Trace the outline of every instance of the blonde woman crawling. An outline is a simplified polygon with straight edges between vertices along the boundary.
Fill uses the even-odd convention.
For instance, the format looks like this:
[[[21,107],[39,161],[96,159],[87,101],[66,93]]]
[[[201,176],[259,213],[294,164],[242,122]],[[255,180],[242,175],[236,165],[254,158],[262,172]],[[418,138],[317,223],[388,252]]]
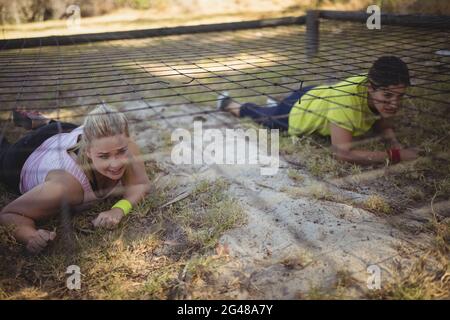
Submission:
[[[124,114],[116,112],[103,104],[89,113],[82,126],[49,120],[36,113],[21,111],[13,111],[14,124],[33,130],[14,144],[9,144],[4,137],[0,136],[0,181],[12,192],[20,194],[18,198],[7,205],[0,211],[0,224],[12,227],[15,238],[26,246],[27,250],[33,253],[41,252],[56,236],[55,232],[37,228],[35,223],[50,218],[66,208],[81,210],[100,200],[113,196],[123,197],[109,210],[99,213],[93,222],[93,226],[111,229],[117,226],[123,217],[129,213],[133,207],[149,193],[150,184],[141,155],[137,146],[130,137],[127,120]]]

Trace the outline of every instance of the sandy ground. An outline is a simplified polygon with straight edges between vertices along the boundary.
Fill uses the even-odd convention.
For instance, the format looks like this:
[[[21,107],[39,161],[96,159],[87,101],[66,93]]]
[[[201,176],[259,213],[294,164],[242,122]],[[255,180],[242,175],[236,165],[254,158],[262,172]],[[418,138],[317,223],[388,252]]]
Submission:
[[[170,178],[175,180],[181,191],[199,179],[215,179],[221,176],[231,183],[229,191],[233,197],[237,198],[247,214],[247,224],[229,232],[221,238],[221,243],[228,249],[231,259],[218,273],[217,284],[229,289],[221,294],[213,290],[212,297],[282,299],[303,298],[307,294],[315,290],[328,292],[335,287],[339,274],[349,274],[353,280],[352,288],[347,288],[345,297],[362,297],[367,294],[368,266],[375,265],[381,269],[381,283],[393,280],[398,269],[409,265],[419,257],[429,240],[425,234],[415,235],[406,231],[408,226],[412,227],[420,222],[408,215],[392,218],[381,216],[347,204],[322,200],[309,196],[292,196],[285,190],[294,189],[306,190],[319,183],[306,172],[301,172],[304,179],[298,183],[288,177],[289,164],[281,159],[279,171],[274,176],[262,175],[259,167],[254,165],[174,165],[171,159],[171,150],[161,138],[162,134],[169,134],[176,128],[193,129],[194,116],[184,116],[154,123],[142,121],[158,114],[167,116],[203,110],[192,105],[167,108],[156,107],[152,110],[147,109],[128,113],[130,118],[138,121],[134,128],[138,144],[149,153],[149,157],[170,173]],[[238,129],[240,122],[227,114],[204,116],[203,126],[224,130],[231,125]],[[367,196],[326,185],[330,193],[359,202]],[[130,110],[144,107],[137,104],[128,104],[121,109]],[[230,291],[230,284],[237,281],[242,284]],[[403,226],[400,231],[399,224]]]

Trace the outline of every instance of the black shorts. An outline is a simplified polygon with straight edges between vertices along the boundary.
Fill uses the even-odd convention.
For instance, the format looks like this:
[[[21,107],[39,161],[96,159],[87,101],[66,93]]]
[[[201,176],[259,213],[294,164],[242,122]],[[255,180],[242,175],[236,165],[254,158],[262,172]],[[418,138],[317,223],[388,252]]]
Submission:
[[[64,132],[70,132],[79,126],[71,123],[52,121],[50,123],[44,126],[30,132],[13,144],[8,143],[5,138],[0,136],[0,180],[7,188],[12,193],[20,194],[19,185],[20,187],[20,176],[22,168],[27,159],[31,154],[35,150],[46,140],[56,134]]]

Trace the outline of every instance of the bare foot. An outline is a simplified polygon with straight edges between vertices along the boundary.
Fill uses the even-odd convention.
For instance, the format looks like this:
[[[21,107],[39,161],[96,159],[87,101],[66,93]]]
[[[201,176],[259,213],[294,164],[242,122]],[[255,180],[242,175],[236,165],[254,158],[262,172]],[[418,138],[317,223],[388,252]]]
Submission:
[[[40,113],[36,111],[29,111],[17,109],[13,111],[13,120],[15,125],[18,126],[23,127],[28,130],[31,130],[36,129],[49,123],[51,121]]]
[[[218,97],[217,102],[217,110],[229,112],[238,117],[240,116],[240,104],[237,103],[232,101],[232,99],[227,91],[223,91]]]
[[[240,112],[241,106],[240,104],[235,102],[231,102],[226,108],[226,111],[230,112],[232,114],[237,117],[240,117]]]
[[[32,253],[36,254],[40,252],[47,246],[49,241],[53,241],[56,237],[56,233],[54,232],[49,231],[41,229],[35,231],[35,233],[30,236],[27,243],[26,248],[30,253]]]

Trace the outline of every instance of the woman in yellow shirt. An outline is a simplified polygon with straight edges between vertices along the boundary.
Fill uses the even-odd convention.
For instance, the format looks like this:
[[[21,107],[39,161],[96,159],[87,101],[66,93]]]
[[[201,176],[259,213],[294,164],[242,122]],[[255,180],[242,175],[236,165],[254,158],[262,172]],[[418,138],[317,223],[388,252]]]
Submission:
[[[379,58],[374,62],[367,75],[359,75],[350,77],[341,82],[330,86],[306,87],[294,92],[275,107],[261,107],[251,103],[239,104],[233,101],[226,93],[221,95],[217,104],[220,110],[228,111],[238,117],[250,117],[260,124],[272,129],[288,130],[290,135],[299,135],[317,133],[321,135],[331,137],[332,149],[336,157],[341,160],[363,164],[378,163],[384,162],[388,158],[394,163],[403,160],[412,160],[418,157],[416,150],[402,148],[396,138],[392,127],[387,120],[395,115],[400,107],[400,101],[410,83],[409,71],[407,65],[400,59],[394,56],[384,56]],[[374,126],[378,129],[389,146],[387,152],[360,150],[352,149],[352,138],[359,136],[367,132]]]

